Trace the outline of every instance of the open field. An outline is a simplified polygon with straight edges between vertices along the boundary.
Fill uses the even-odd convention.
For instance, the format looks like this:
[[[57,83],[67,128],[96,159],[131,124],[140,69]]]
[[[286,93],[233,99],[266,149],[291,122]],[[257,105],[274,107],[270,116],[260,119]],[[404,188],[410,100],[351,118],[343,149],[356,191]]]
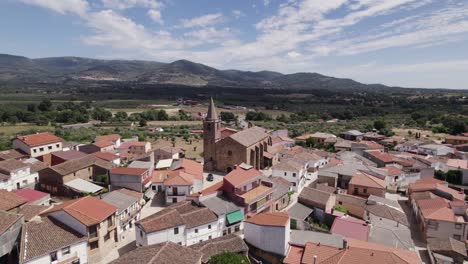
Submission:
[[[172,121],[168,120],[170,121],[148,121],[147,124],[148,127],[157,127],[174,126],[178,126],[185,125],[189,126],[198,125],[202,125],[202,121],[176,121]]]
[[[190,138],[189,142],[187,142],[182,138],[176,137],[175,146],[181,148],[185,150],[186,156],[188,158],[194,159],[198,159],[201,158],[202,153],[203,149],[203,141],[200,139],[196,139]],[[173,146],[172,143],[171,139],[165,138],[163,139],[159,138],[159,139],[153,142],[152,141],[152,145],[153,149],[161,148],[162,147]],[[192,140],[191,144],[190,145],[190,140]]]
[[[429,130],[413,129],[407,129],[395,128],[392,130],[396,135],[401,136],[403,136],[407,138],[411,138],[415,139],[414,135],[417,133],[421,133],[421,139],[429,139],[434,141],[438,143],[442,143],[444,139],[444,138],[448,136],[448,134],[442,133],[433,133],[433,132]],[[411,130],[411,135],[407,132]]]
[[[21,132],[33,130],[36,131],[50,131],[54,130],[54,127],[50,126],[39,126],[32,124],[18,124],[16,125],[12,125],[0,126],[0,135],[5,136],[14,136],[21,133]]]

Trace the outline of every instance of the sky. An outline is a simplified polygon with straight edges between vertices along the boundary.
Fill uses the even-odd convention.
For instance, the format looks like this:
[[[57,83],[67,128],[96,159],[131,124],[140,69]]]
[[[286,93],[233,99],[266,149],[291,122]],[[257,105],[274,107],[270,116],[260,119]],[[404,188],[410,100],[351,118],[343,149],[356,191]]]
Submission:
[[[336,77],[351,78],[364,83],[378,83],[404,87],[468,89],[468,0],[231,0],[0,0],[0,53],[20,55],[32,58],[66,56],[77,56],[104,59],[132,59],[170,62],[181,59],[187,59],[221,69],[233,69],[257,71],[268,70],[285,73],[302,72],[315,72]]]

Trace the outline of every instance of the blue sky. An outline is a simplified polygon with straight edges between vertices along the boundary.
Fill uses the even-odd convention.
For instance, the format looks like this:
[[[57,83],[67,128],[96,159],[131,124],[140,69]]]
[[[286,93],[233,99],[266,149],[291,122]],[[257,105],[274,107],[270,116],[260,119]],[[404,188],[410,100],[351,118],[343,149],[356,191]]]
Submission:
[[[409,87],[446,88],[468,89],[468,0],[219,0],[1,0],[0,5],[0,53],[20,55],[34,58],[56,56],[81,56],[106,59],[136,59],[168,62],[180,59],[187,59],[222,69],[261,70],[271,70],[285,73],[300,72],[315,72],[338,77],[351,78],[366,83],[379,83]]]

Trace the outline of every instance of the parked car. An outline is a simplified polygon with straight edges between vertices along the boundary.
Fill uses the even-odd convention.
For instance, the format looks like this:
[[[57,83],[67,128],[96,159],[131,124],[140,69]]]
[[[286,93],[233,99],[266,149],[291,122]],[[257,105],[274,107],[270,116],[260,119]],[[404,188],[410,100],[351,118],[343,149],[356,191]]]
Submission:
[[[209,181],[213,181],[214,179],[213,173],[212,175],[211,173],[207,175],[207,180]]]

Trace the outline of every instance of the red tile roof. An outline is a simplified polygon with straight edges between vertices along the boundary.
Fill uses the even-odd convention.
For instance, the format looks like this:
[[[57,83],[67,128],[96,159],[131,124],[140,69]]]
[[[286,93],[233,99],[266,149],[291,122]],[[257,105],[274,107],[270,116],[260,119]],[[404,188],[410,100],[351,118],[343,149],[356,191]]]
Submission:
[[[28,202],[33,202],[45,197],[49,195],[50,194],[46,193],[31,189],[21,189],[13,191],[13,192],[24,199]]]
[[[197,193],[191,194],[187,196],[191,197],[194,197],[205,196],[210,194],[215,193],[221,190],[222,190],[223,185],[223,181],[221,181],[217,183],[209,187],[208,187]]]
[[[225,176],[224,177],[224,181],[226,181],[233,185],[235,187],[243,184],[253,180],[258,177],[262,176],[262,174],[260,171],[253,168],[249,169],[244,169],[240,167],[237,167]]]
[[[361,144],[365,145],[368,149],[372,150],[385,149],[383,148],[385,147],[380,144],[376,142],[372,141],[360,141],[359,144]]]
[[[168,176],[168,171],[166,170],[154,170],[152,174],[152,182],[155,183],[163,183],[166,179]]]
[[[254,216],[244,221],[247,223],[256,224],[254,225],[271,226],[278,226],[285,227],[289,222],[289,215],[285,212],[269,212],[265,213],[261,213]]]
[[[114,144],[113,142],[109,141],[99,141],[92,144],[100,148],[104,148],[106,147],[113,146]]]
[[[364,173],[357,172],[355,176],[351,178],[350,182],[349,183],[350,185],[354,185],[363,186],[371,188],[385,189],[386,187],[385,183],[384,181],[373,176],[368,175]]]
[[[96,142],[99,141],[116,141],[121,138],[120,135],[116,134],[110,134],[108,135],[96,136],[95,140]]]
[[[119,156],[109,152],[97,152],[90,154],[100,159],[107,161],[112,161],[120,158]]]
[[[301,264],[301,262],[302,256],[304,252],[304,248],[299,246],[291,245],[290,246],[289,251],[286,257],[283,261],[284,264]]]
[[[68,201],[58,205],[56,205],[50,209],[41,214],[44,215],[59,211],[63,211],[67,213],[74,218],[83,224],[87,226],[91,226],[99,223],[103,221],[116,212],[118,208],[113,205],[91,196],[86,196],[84,197]]]
[[[61,142],[64,140],[63,139],[56,136],[49,132],[43,132],[41,133],[33,134],[21,136],[17,136],[16,138],[25,144],[31,147],[48,144]]]
[[[182,171],[179,171],[179,172],[165,180],[164,183],[165,186],[188,186],[193,184],[193,178],[191,174],[188,174]]]
[[[26,203],[27,203],[27,201],[13,192],[10,192],[6,190],[0,189],[0,210],[8,211],[12,209],[20,206]]]
[[[66,161],[68,160],[77,159],[86,156],[87,154],[82,152],[73,150],[68,150],[70,151],[59,151],[51,153],[51,155],[58,157]]]
[[[111,169],[110,174],[114,174],[127,175],[141,176],[143,174],[147,171],[147,169],[141,168],[134,168],[122,167],[119,167]]]
[[[342,235],[347,238],[352,238],[360,240],[367,241],[369,233],[369,226],[363,221],[356,218],[348,217],[342,218],[335,218],[330,231],[333,234],[338,234]]]
[[[383,162],[392,162],[394,160],[394,156],[390,154],[384,152],[376,151],[366,151],[368,154],[379,160]]]
[[[190,174],[195,178],[201,180],[203,179],[203,165],[200,163],[192,160],[186,159],[182,159],[177,162],[175,162],[171,168],[172,170],[177,171],[175,170],[180,170],[186,173]]]

